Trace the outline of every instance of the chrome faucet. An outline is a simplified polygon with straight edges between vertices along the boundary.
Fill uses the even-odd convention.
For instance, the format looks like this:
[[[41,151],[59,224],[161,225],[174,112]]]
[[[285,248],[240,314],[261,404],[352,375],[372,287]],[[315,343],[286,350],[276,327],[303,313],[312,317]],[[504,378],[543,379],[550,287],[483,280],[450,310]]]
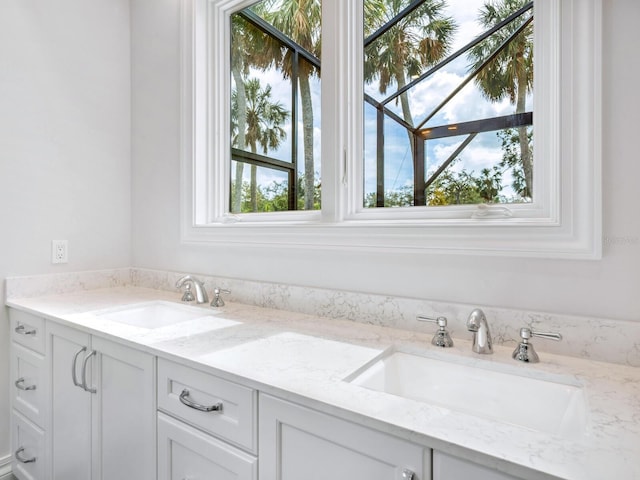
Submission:
[[[532,337],[538,337],[550,339],[557,341],[562,340],[562,335],[554,332],[540,332],[534,331],[529,328],[521,328],[520,333],[521,341],[513,352],[512,357],[516,360],[528,363],[535,363],[539,362],[539,357],[533,348],[533,344],[529,343],[529,339]]]
[[[231,292],[230,290],[226,289],[222,289],[218,287],[214,287],[214,297],[210,305],[213,307],[221,307],[225,305],[225,303],[221,296],[221,293],[230,294]]]
[[[472,350],[477,353],[484,354],[492,354],[493,352],[491,335],[485,314],[481,309],[474,309],[469,316],[467,323],[468,330],[474,333],[473,340]]]
[[[424,321],[434,323],[436,323],[439,327],[432,340],[432,345],[445,348],[453,347],[454,344],[449,333],[446,329],[447,323],[447,318],[442,316],[436,317],[430,317],[422,315],[417,315],[416,318],[419,321]]]
[[[200,304],[208,302],[208,296],[203,282],[190,275],[185,275],[176,282],[176,288],[180,288],[185,287],[185,291],[181,299],[184,302],[191,302],[195,300],[198,304]],[[192,285],[195,291],[195,298],[191,289]]]

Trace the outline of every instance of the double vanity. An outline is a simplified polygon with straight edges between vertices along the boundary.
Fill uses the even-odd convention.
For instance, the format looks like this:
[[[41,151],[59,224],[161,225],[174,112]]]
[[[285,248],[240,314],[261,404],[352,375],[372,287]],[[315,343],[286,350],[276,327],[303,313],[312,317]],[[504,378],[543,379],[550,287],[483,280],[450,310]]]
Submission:
[[[452,348],[432,346],[433,335],[229,302],[217,308],[180,302],[180,292],[126,286],[20,298],[7,298],[11,327],[11,376],[13,472],[18,479],[96,479],[177,480],[205,478],[251,480],[336,479],[403,480],[632,479],[640,478],[640,369],[540,352],[539,364],[513,360],[513,347],[494,345],[492,355],[479,354],[472,340],[454,337]]]

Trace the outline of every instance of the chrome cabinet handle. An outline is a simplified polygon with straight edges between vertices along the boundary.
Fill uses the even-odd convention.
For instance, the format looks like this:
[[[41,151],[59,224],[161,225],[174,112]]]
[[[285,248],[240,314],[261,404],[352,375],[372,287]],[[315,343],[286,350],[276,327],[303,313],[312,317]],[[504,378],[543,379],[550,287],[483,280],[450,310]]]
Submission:
[[[223,403],[218,403],[210,406],[206,406],[196,403],[189,399],[189,390],[185,388],[182,392],[179,397],[180,402],[189,407],[200,411],[207,412],[221,412],[223,407]]]
[[[408,469],[404,469],[402,473],[402,480],[414,480],[415,473],[412,471]]]
[[[36,385],[31,385],[27,386],[24,384],[25,380],[24,377],[21,377],[14,382],[14,383],[17,388],[24,391],[29,391],[36,390]]]
[[[36,457],[26,458],[22,457],[21,453],[25,450],[24,447],[20,447],[19,449],[15,451],[14,455],[18,461],[25,464],[29,463],[33,463],[36,462]]]
[[[83,363],[82,370],[82,385],[81,385],[84,390],[90,393],[95,393],[98,391],[94,388],[90,387],[87,386],[86,373],[87,368],[87,364],[90,358],[96,354],[97,352],[96,350],[92,350],[89,354],[85,356]]]
[[[79,351],[75,353],[72,363],[72,380],[75,386],[82,388],[84,388],[82,384],[78,382],[76,374],[77,366],[77,361],[78,357],[82,352],[86,351],[87,347],[83,346]]]
[[[35,335],[38,331],[34,329],[28,330],[26,330],[26,326],[22,324],[18,324],[14,329],[16,333],[24,335]]]

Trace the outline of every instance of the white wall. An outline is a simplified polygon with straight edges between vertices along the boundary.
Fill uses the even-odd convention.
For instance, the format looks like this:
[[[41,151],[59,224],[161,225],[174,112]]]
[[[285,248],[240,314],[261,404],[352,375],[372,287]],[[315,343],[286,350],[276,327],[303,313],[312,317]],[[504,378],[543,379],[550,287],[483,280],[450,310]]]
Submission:
[[[635,179],[640,178],[640,169],[635,142],[637,122],[632,121],[640,110],[640,95],[634,87],[640,72],[640,57],[628,53],[637,50],[636,22],[640,15],[640,3],[635,0],[605,0],[604,17],[604,177],[604,237],[606,242],[603,261],[571,261],[431,255],[413,256],[404,254],[380,255],[290,250],[274,251],[234,248],[187,247],[179,243],[179,0],[132,0],[133,50],[133,258],[135,266],[186,271],[314,286],[421,297],[429,299],[495,305],[552,312],[599,316],[640,321],[640,216],[637,212],[637,188]]]
[[[0,279],[7,276],[128,266],[131,260],[130,161],[130,45],[128,0],[1,0],[0,5],[0,206]],[[6,309],[0,307],[0,464],[9,453],[8,328]],[[51,266],[51,239],[67,239],[69,243],[69,264]],[[1,301],[4,306],[4,288]]]

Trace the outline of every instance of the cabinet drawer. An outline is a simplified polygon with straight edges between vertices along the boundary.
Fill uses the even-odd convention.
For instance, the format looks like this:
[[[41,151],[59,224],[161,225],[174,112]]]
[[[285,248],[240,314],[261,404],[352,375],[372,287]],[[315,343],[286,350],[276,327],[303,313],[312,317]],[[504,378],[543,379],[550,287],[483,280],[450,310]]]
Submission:
[[[14,410],[12,413],[12,450],[13,454],[12,469],[15,476],[20,480],[45,480],[44,476],[46,463],[45,452],[45,439],[44,432],[30,422],[18,412]]]
[[[11,334],[13,341],[29,348],[42,354],[45,354],[45,319],[14,309],[9,310]]]
[[[519,478],[496,471],[484,466],[478,465],[462,459],[445,454],[439,451],[433,451],[433,480],[465,480],[469,479],[482,480],[519,480]]]
[[[238,449],[218,440],[175,419],[158,412],[158,480],[181,480],[189,478],[214,478],[218,480],[257,480],[257,458],[245,453]]]
[[[257,451],[256,419],[257,415],[257,391],[240,385],[160,358],[158,362],[158,408],[180,418],[216,436],[232,442],[253,452]],[[220,404],[220,409],[211,411],[200,411],[197,406],[212,407]]]
[[[47,402],[47,392],[45,362],[44,356],[12,341],[11,380],[11,387],[13,407],[34,423],[41,427],[45,427],[45,410]]]

